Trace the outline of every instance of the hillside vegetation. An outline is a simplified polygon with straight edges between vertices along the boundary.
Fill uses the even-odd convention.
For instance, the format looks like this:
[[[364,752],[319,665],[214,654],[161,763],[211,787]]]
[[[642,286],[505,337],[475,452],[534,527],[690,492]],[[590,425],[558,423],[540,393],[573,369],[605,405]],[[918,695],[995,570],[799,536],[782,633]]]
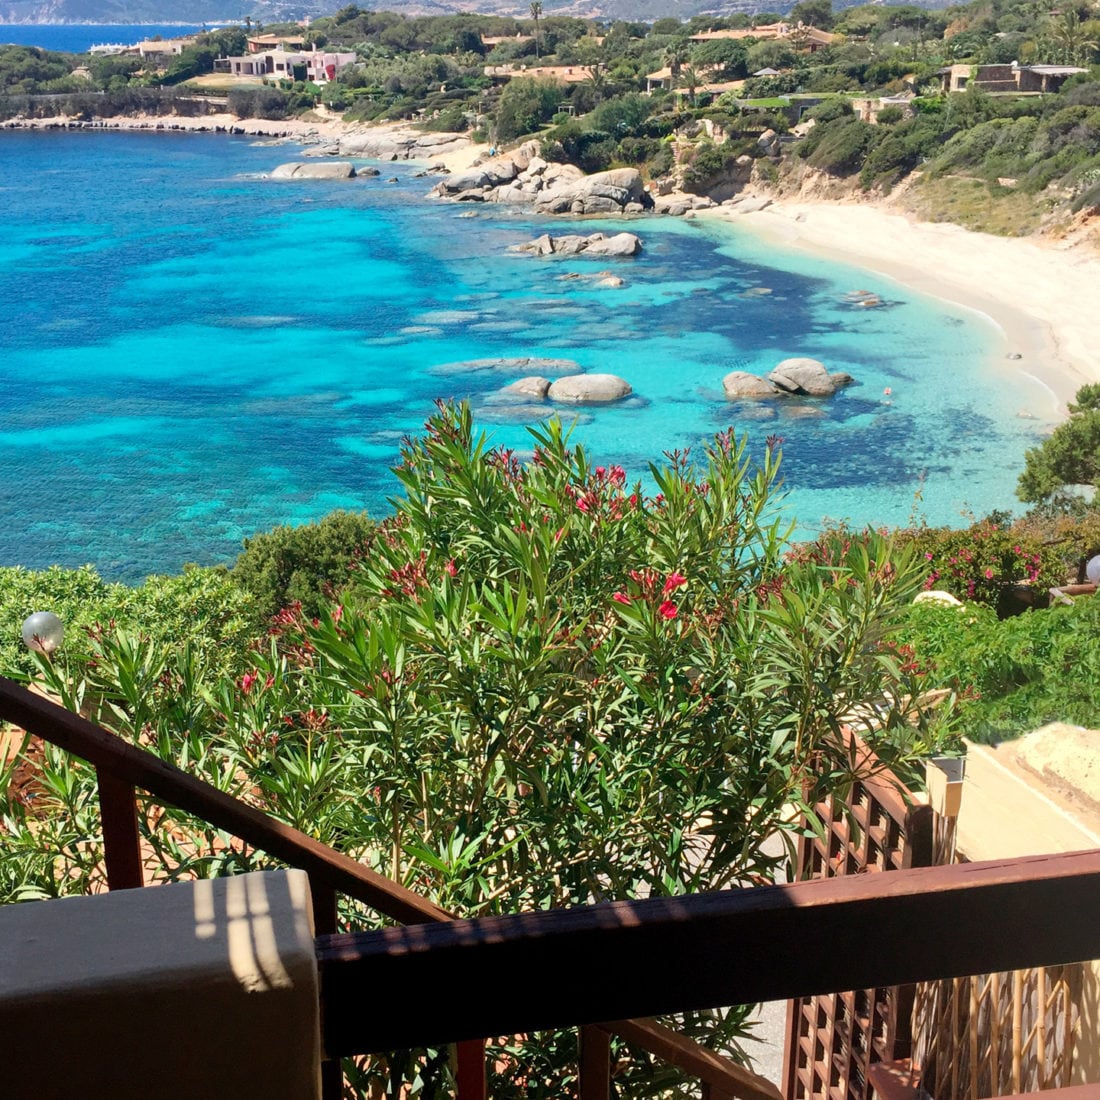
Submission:
[[[204,112],[202,93],[228,92],[236,113],[282,119],[322,104],[352,122],[405,120],[428,129],[460,131],[502,145],[536,134],[550,159],[569,161],[589,172],[629,164],[662,187],[728,194],[744,185],[796,187],[808,170],[845,187],[885,193],[901,184],[921,184],[909,199],[925,216],[1011,234],[1064,225],[1097,209],[1100,193],[1100,21],[1086,0],[1050,13],[1024,0],[982,0],[941,10],[867,4],[834,12],[826,0],[801,0],[777,38],[779,13],[600,23],[537,10],[537,19],[468,15],[410,17],[348,6],[309,25],[306,46],[354,51],[358,60],[324,86],[284,80],[235,88],[231,80],[192,88],[187,80],[212,71],[217,57],[244,52],[244,27],[210,33],[158,71],[129,56],[84,59],[21,47],[0,47],[0,118],[68,113],[87,117],[148,111]],[[1011,90],[1010,80],[982,82],[980,65],[1069,65],[1083,71],[1054,77],[1047,94]],[[951,64],[967,90],[945,92]],[[298,26],[274,24],[262,29],[302,35]],[[574,70],[570,83],[554,76],[563,67]],[[694,37],[714,32],[737,32],[738,37]]]

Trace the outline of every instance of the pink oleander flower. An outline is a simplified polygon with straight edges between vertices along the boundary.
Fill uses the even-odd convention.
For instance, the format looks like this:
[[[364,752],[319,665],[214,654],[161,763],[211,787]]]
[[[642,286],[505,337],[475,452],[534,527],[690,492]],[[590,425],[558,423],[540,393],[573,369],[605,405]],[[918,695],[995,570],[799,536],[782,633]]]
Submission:
[[[343,609],[342,605],[336,605],[332,611],[332,619],[335,624],[341,621],[343,616]]]
[[[992,568],[988,567],[985,570],[985,577],[988,579],[992,579],[994,575]]]
[[[928,550],[925,554],[925,558],[930,561],[934,559],[933,553]]]
[[[240,685],[243,693],[248,695],[253,685],[259,678],[257,674],[253,673],[247,673],[242,676]]]
[[[612,599],[620,604],[629,605],[632,603],[631,597],[626,593],[622,591],[618,591],[613,594]]]
[[[658,613],[662,618],[669,619],[673,619],[677,617],[678,611],[677,605],[670,600],[665,600],[658,608]]]
[[[673,572],[668,577],[663,587],[662,594],[666,596],[672,592],[688,583],[687,578],[677,572]]]
[[[455,578],[459,574],[456,566],[455,559],[451,558],[444,567],[444,570],[450,577]]]

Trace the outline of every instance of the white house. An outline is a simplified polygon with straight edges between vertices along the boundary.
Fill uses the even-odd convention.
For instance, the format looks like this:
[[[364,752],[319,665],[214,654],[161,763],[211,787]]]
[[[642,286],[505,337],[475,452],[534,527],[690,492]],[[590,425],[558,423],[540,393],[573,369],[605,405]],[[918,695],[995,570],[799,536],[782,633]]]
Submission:
[[[304,68],[307,80],[320,84],[334,80],[340,71],[357,60],[355,52],[329,52],[317,50],[293,52],[275,49],[260,53],[226,58],[217,68],[234,76],[283,79],[294,80],[295,68]]]

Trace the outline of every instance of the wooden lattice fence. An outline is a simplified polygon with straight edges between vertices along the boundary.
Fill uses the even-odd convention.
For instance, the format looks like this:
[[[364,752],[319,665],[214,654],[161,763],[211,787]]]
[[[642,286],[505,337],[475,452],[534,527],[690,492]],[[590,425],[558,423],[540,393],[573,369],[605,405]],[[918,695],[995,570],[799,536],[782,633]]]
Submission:
[[[830,1100],[869,1100],[871,1093],[867,1072],[873,1063],[908,1057],[911,1052],[910,1018],[915,990],[911,987],[883,987],[794,1000],[789,1003],[783,1090],[789,1100],[824,1097]],[[854,782],[847,801],[830,798],[815,807],[824,835],[801,838],[798,856],[798,876],[803,879],[881,872],[933,864],[932,810],[926,805],[914,804],[911,793],[858,741],[861,779]]]

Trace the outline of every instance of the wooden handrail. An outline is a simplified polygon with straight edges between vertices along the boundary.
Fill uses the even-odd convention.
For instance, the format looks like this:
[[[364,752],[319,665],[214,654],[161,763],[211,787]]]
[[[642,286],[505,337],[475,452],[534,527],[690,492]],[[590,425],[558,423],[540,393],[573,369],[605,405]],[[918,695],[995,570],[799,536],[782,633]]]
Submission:
[[[452,915],[424,898],[377,873],[357,861],[250,806],[146,750],[132,744],[4,677],[0,677],[0,717],[94,765],[100,772],[153,794],[168,804],[196,816],[288,864],[306,870],[310,876],[396,920],[409,924],[448,920]]]
[[[452,914],[328,846],[250,806],[160,758],[6,678],[0,676],[0,721],[7,721],[97,767],[105,840],[105,857],[111,889],[142,885],[134,791],[137,787],[291,865],[308,871],[313,889],[315,918],[319,931],[335,930],[337,890],[406,925],[450,921]],[[719,1062],[727,1069],[726,1084],[747,1078],[750,1089],[729,1094],[756,1100],[751,1084],[764,1081],[682,1036],[678,1064],[692,1073],[692,1060],[712,1076],[721,1076]],[[480,1042],[463,1042],[458,1044],[459,1092],[463,1096],[485,1096],[484,1049]],[[652,1025],[624,1020],[621,1026],[634,1029],[627,1038],[659,1057],[669,1044]],[[328,1061],[325,1096],[339,1096],[341,1088],[337,1064]],[[622,1035],[618,1024],[610,1029]]]
[[[707,1049],[689,1038],[650,1019],[608,1021],[598,1027],[648,1051],[666,1062],[684,1070],[707,1086],[724,1094],[744,1100],[784,1100],[783,1095],[775,1085]]]
[[[659,898],[318,938],[318,951],[325,1005],[324,1044],[331,1054],[363,1053],[649,1015],[1065,963],[1100,957],[1100,850],[1081,853],[917,869],[672,898]],[[470,999],[461,995],[490,973],[522,976],[502,996]],[[386,989],[384,1008],[374,1011],[363,989]]]

